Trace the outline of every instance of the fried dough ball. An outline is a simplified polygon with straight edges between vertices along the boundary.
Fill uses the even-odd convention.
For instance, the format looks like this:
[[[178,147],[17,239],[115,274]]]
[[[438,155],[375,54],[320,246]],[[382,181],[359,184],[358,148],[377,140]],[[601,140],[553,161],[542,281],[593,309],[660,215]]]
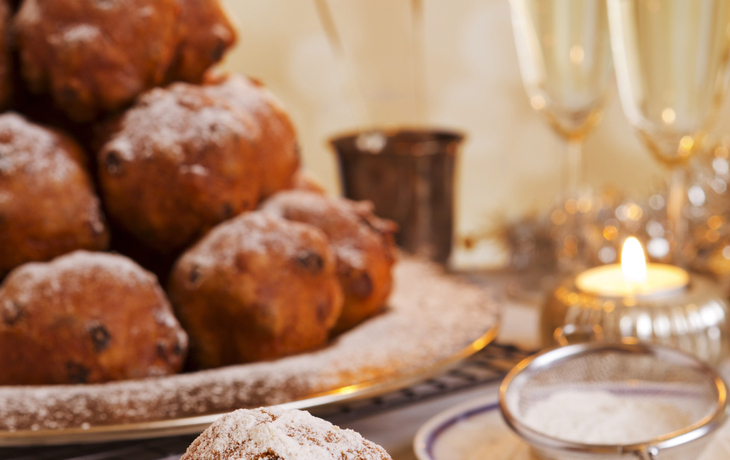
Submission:
[[[335,259],[324,234],[316,228],[259,212],[252,212],[241,215],[217,226],[178,260],[171,275],[169,289],[170,299],[181,322],[191,337],[191,360],[194,366],[205,368],[275,358],[317,348],[324,344],[342,309],[342,292],[335,273]]]
[[[295,190],[280,192],[272,197],[262,205],[262,210],[287,219],[312,225],[322,230],[328,236],[337,258],[337,272],[345,297],[343,311],[333,332],[338,333],[348,329],[380,311],[391,290],[392,282],[391,268],[395,260],[393,233],[397,228],[395,223],[375,217],[371,202],[355,202],[342,198],[333,198],[312,192]]]
[[[138,95],[147,89],[162,83],[173,57],[178,41],[178,28],[179,7],[176,0],[24,0],[15,18],[15,27],[22,75],[30,91],[36,94],[50,93],[56,106],[77,122],[89,121],[103,113],[119,109],[127,105]]]
[[[308,169],[300,169],[294,174],[293,187],[294,190],[303,190],[322,194],[326,194],[326,190],[317,177],[312,174]]]
[[[352,430],[340,428],[305,411],[283,409],[279,407],[265,407],[256,409],[241,409],[220,417],[192,443],[180,460],[266,460],[273,459],[286,460],[305,459],[332,460],[391,460],[389,454],[380,446],[364,438],[358,433]]]
[[[294,186],[295,174],[299,167],[300,161],[295,129],[282,103],[260,82],[242,75],[235,74],[217,78],[212,76],[207,87],[210,94],[224,98],[243,111],[250,114],[258,122],[260,129],[260,137],[255,147],[262,169],[261,197],[265,198],[280,190],[289,189]]]
[[[105,249],[108,244],[109,236],[101,213],[99,200],[93,192],[90,178],[82,166],[83,154],[73,140],[57,132],[31,123],[15,113],[0,114],[0,278],[14,267],[30,261],[42,261],[78,249]]]
[[[187,346],[187,337],[175,318],[168,301],[154,276],[141,268],[128,258],[107,253],[77,251],[44,263],[28,263],[13,270],[0,287],[0,367],[0,385],[92,383],[166,375],[178,371],[182,366]]]
[[[12,9],[10,3],[6,0],[0,0],[0,110],[7,108],[11,101],[13,94],[13,69],[11,49],[11,43],[10,26],[12,18]]]
[[[179,0],[180,8],[179,32],[180,40],[172,63],[168,71],[168,81],[180,80],[193,83],[201,83],[207,69],[221,60],[226,50],[235,44],[237,38],[235,29],[220,0]]]
[[[167,88],[156,88],[142,95],[117,123],[118,129],[103,146],[98,157],[99,175],[103,198],[110,218],[157,252],[171,254],[187,246],[213,226],[257,205],[260,187],[259,164],[250,142],[257,134],[256,127],[248,117],[222,100],[210,97],[198,86],[177,82]]]

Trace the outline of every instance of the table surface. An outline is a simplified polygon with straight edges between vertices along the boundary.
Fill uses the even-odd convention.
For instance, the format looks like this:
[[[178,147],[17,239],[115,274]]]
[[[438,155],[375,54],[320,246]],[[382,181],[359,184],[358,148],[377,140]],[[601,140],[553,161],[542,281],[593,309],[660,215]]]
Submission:
[[[472,281],[490,288],[502,306],[502,325],[496,343],[501,345],[490,346],[487,350],[448,373],[418,385],[383,397],[352,404],[348,407],[338,407],[317,415],[329,420],[344,428],[354,429],[370,440],[383,446],[395,460],[416,460],[412,447],[413,437],[417,431],[429,418],[459,403],[496,392],[505,370],[529,353],[524,351],[538,349],[538,303],[526,296],[520,299],[507,295],[507,286],[514,280],[513,276],[495,272],[490,273],[472,273],[463,275]],[[34,447],[30,448],[0,448],[0,460],[178,460],[186,448],[196,436],[192,435],[131,442],[120,442],[90,445]]]

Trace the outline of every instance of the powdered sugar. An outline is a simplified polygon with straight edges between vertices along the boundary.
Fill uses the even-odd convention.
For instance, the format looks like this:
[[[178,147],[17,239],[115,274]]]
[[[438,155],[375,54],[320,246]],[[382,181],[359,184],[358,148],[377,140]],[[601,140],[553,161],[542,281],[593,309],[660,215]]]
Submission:
[[[222,266],[232,267],[236,264],[235,259],[241,254],[276,254],[276,257],[292,258],[303,249],[302,234],[315,232],[320,233],[317,229],[294,222],[290,222],[275,216],[259,212],[250,212],[238,216],[215,227],[192,249],[183,256],[183,260],[188,260],[202,272]]]
[[[0,176],[11,176],[23,172],[27,175],[38,175],[42,174],[45,180],[51,180],[62,181],[72,170],[80,174],[81,169],[69,153],[62,150],[58,145],[60,141],[59,136],[54,132],[29,122],[21,116],[12,112],[0,115]]]
[[[529,427],[536,431],[562,440],[590,444],[626,445],[649,441],[657,437],[688,427],[692,422],[691,416],[673,405],[654,397],[641,397],[629,395],[615,395],[606,391],[581,391],[572,390],[553,393],[544,400],[537,402],[527,410],[522,421]]]
[[[66,43],[72,45],[78,42],[88,42],[100,39],[102,35],[101,31],[97,26],[89,24],[78,24],[67,28],[66,28],[62,35],[61,41]]]
[[[338,337],[325,349],[274,361],[233,366],[148,380],[115,382],[106,384],[29,387],[0,387],[0,430],[56,429],[79,427],[85,423],[94,426],[169,419],[230,411],[236,408],[277,404],[310,397],[352,384],[374,384],[414,374],[433,367],[468,348],[497,322],[497,307],[484,290],[454,277],[444,275],[437,265],[404,257],[394,268],[395,284],[387,312]]]
[[[149,158],[155,155],[164,155],[174,163],[182,163],[187,160],[185,146],[192,152],[203,152],[212,145],[222,147],[230,145],[232,138],[252,139],[258,135],[257,129],[243,114],[232,108],[223,100],[211,98],[199,87],[183,83],[178,83],[165,88],[155,88],[140,96],[135,106],[126,112],[121,122],[121,128],[104,148],[115,151],[120,158],[126,161]]]
[[[180,165],[179,168],[180,173],[185,174],[192,174],[201,176],[205,176],[209,174],[209,170],[203,166],[196,164],[191,165]]]
[[[354,244],[349,244],[348,240],[339,240],[331,244],[339,260],[351,267],[358,270],[363,270],[367,267],[364,258],[363,250]]]
[[[95,277],[113,274],[118,281],[126,283],[131,287],[141,284],[156,284],[156,280],[153,275],[145,271],[134,262],[126,257],[104,253],[79,250],[54,259],[51,263],[32,262],[24,264],[13,271],[9,276],[13,276],[13,285],[17,292],[18,300],[23,303],[31,293],[40,286],[47,290],[46,296],[51,297],[62,290],[66,291],[83,289],[84,282]],[[67,275],[73,272],[73,276]]]
[[[181,460],[251,459],[276,457],[287,460],[341,460],[345,459],[370,460],[390,459],[389,455],[379,446],[362,438],[359,434],[351,430],[343,430],[304,411],[287,411],[274,407],[251,410],[238,410],[220,418],[195,440]]]
[[[255,85],[253,81],[244,75],[234,74],[227,77],[224,81],[211,85],[205,87],[207,92],[215,97],[219,97],[232,102],[232,103],[245,111],[256,115],[256,120],[260,123],[263,121],[268,121],[267,118],[272,116],[272,107],[279,107],[276,97],[264,87]],[[222,30],[215,30],[220,33],[225,32]]]

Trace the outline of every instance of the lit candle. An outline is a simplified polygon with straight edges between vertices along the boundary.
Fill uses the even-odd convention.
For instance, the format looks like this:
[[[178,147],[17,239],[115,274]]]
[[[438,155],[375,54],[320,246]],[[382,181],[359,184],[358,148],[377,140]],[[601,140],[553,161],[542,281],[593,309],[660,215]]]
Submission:
[[[549,294],[541,311],[540,328],[544,346],[563,345],[594,340],[611,342],[625,340],[649,342],[675,346],[715,365],[725,361],[730,355],[730,349],[727,345],[730,335],[730,306],[723,292],[715,282],[671,265],[646,263],[643,249],[638,241],[630,238],[624,244],[621,256],[621,264],[606,265],[587,270],[577,275],[563,279]]]
[[[676,294],[684,290],[689,285],[689,276],[688,272],[678,267],[664,264],[647,264],[642,246],[636,238],[630,236],[624,244],[621,256],[621,264],[613,264],[601,266],[584,271],[577,276],[575,282],[577,288],[582,292],[605,297],[662,297]]]

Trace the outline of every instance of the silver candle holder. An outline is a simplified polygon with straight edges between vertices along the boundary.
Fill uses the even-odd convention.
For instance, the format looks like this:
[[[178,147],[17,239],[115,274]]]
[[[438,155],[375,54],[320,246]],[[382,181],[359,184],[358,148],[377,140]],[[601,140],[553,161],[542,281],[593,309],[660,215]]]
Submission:
[[[703,277],[691,274],[685,288],[664,296],[619,296],[601,295],[583,290],[577,285],[575,276],[566,279],[549,294],[543,306],[540,326],[543,344],[549,346],[591,341],[617,342],[629,340],[667,345],[690,353],[711,364],[717,365],[728,357],[730,349],[729,312],[728,303],[714,282]]]

